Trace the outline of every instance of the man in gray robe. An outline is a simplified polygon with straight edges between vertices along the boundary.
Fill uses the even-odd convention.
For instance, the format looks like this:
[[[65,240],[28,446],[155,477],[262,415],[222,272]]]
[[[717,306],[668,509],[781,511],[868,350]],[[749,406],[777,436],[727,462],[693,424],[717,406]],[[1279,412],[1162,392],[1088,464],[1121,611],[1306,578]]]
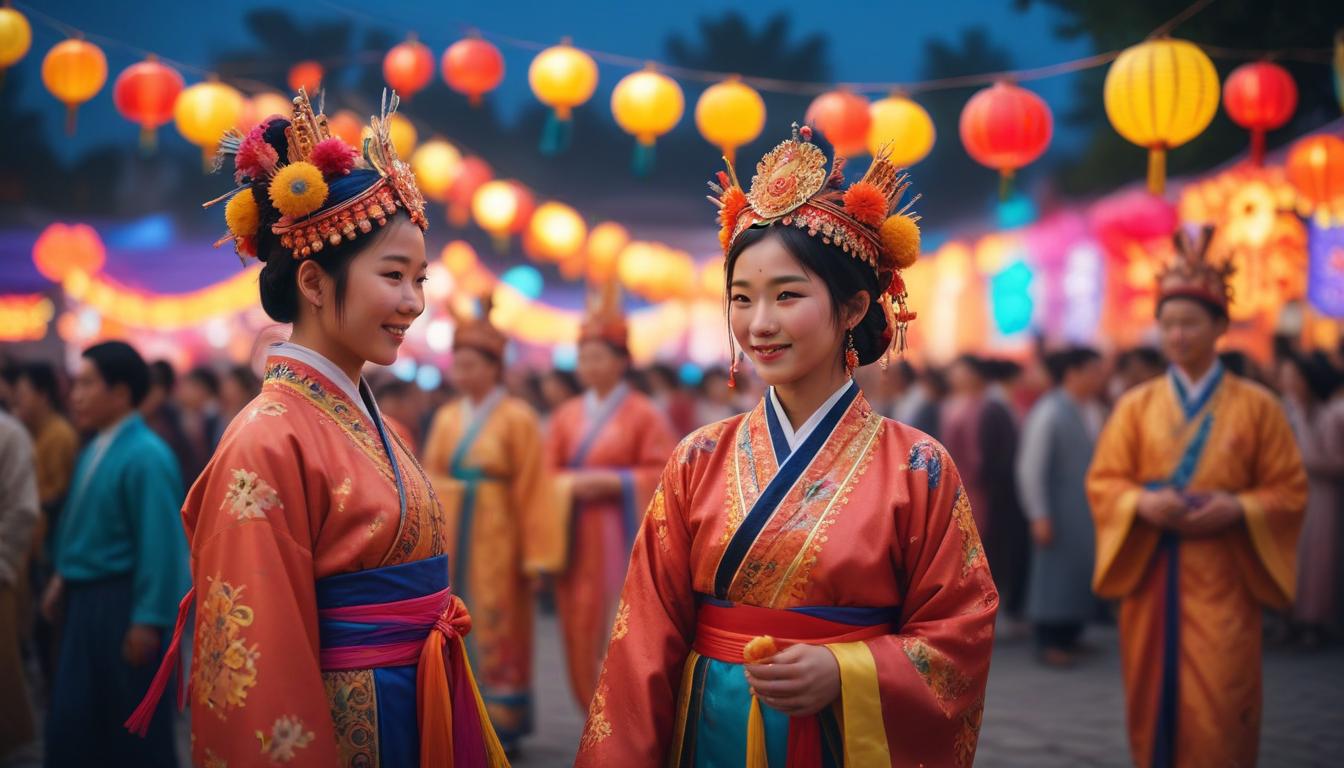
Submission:
[[[1045,364],[1055,386],[1036,403],[1025,421],[1016,466],[1018,494],[1031,530],[1034,549],[1030,567],[1026,615],[1033,625],[1040,660],[1050,666],[1071,667],[1084,624],[1096,614],[1096,603],[1091,588],[1095,546],[1093,523],[1084,483],[1102,420],[1097,400],[1106,382],[1105,366],[1098,352],[1087,347],[1074,347],[1046,355]]]

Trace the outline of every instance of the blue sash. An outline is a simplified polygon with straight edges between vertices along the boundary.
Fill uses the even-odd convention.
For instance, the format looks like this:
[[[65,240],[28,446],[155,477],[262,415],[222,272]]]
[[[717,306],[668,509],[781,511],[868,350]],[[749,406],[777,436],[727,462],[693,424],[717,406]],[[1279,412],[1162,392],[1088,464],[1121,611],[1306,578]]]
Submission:
[[[458,530],[458,548],[452,587],[458,595],[467,602],[466,575],[469,561],[470,543],[476,496],[478,485],[486,477],[480,467],[470,467],[465,464],[468,455],[492,413],[502,400],[498,395],[487,398],[475,412],[451,458],[449,471],[453,477],[463,482],[465,486],[459,511]]]
[[[725,600],[733,580],[755,541],[780,504],[805,472],[838,425],[859,392],[858,386],[852,382],[847,390],[825,415],[816,428],[795,451],[787,454],[775,475],[760,494],[726,547],[716,571],[713,596]],[[772,443],[779,451],[776,439],[780,425],[775,421],[771,430]],[[763,407],[767,415],[767,424],[771,425],[772,405],[766,402]],[[747,429],[745,420],[740,428]]]

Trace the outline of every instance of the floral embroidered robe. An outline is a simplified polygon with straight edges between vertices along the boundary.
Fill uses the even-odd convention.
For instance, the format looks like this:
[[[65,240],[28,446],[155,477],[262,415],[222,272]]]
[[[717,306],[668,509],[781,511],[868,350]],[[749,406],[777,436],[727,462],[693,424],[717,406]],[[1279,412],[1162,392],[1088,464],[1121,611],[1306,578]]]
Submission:
[[[942,446],[917,430],[878,415],[860,394],[842,406],[833,430],[756,535],[727,588],[726,599],[735,605],[806,611],[813,606],[890,609],[893,619],[885,633],[862,641],[868,670],[855,678],[842,673],[842,702],[869,691],[874,711],[847,711],[839,701],[830,708],[839,718],[870,723],[868,754],[883,754],[893,766],[969,766],[975,756],[998,599],[958,472]],[[696,754],[695,713],[720,693],[696,687],[695,701],[688,701],[686,680],[696,675],[697,607],[715,593],[720,564],[749,511],[779,470],[764,401],[750,412],[704,427],[682,441],[668,462],[637,539],[605,663],[578,752],[577,767],[681,765],[737,764],[729,754]],[[881,765],[846,753],[844,765]],[[726,746],[740,756],[745,747],[740,743]],[[742,678],[740,667],[727,680]]]
[[[609,396],[608,411],[590,419],[584,397],[573,398],[555,411],[546,443],[547,462],[556,479],[558,534],[550,536],[556,555],[545,558],[557,571],[556,598],[572,691],[581,708],[586,708],[593,695],[634,535],[675,441],[665,418],[647,397],[622,387]],[[574,502],[569,491],[569,472],[601,468],[619,473],[622,493],[614,498]]]
[[[391,428],[383,431],[397,459],[394,469],[377,426],[331,380],[298,360],[272,355],[261,392],[230,424],[213,458],[189,494],[182,513],[190,546],[197,603],[191,682],[193,764],[205,766],[358,766],[405,763],[380,753],[380,728],[415,728],[414,675],[399,701],[410,700],[410,722],[380,722],[378,705],[387,703],[371,670],[321,671],[317,580],[335,575],[424,560],[445,553],[445,527],[439,502],[413,454]],[[404,513],[396,480],[398,474],[405,491]]]

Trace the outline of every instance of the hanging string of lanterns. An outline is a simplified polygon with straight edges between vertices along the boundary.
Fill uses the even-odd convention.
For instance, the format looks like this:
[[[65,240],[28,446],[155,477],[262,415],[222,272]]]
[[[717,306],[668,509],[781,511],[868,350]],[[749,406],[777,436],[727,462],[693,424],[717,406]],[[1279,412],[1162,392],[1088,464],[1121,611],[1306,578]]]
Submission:
[[[1230,118],[1239,126],[1251,132],[1251,163],[1256,166],[1263,166],[1266,133],[1281,127],[1291,119],[1296,108],[1298,97],[1296,85],[1292,77],[1282,66],[1266,61],[1259,61],[1240,66],[1229,75],[1223,86],[1223,104]]]
[[[467,96],[471,105],[477,108],[482,102],[482,95],[495,89],[502,81],[505,73],[503,57],[497,47],[477,36],[473,36],[457,41],[446,50],[442,59],[442,76],[450,88]]]

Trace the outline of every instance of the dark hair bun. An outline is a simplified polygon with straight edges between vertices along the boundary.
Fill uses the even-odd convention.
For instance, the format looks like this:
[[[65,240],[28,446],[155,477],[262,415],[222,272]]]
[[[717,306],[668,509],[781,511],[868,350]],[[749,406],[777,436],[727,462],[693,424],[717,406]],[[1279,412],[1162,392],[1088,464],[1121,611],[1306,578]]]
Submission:
[[[889,347],[891,337],[884,309],[870,290],[871,301],[865,315],[852,331],[855,347],[858,354],[860,365],[867,365],[878,361]]]

